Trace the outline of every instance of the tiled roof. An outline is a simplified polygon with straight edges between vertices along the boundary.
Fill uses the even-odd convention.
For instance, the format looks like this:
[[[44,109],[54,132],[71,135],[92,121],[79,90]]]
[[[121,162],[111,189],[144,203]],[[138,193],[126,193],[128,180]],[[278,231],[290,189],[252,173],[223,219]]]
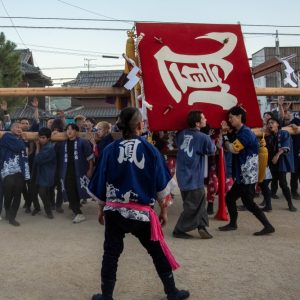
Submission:
[[[18,49],[14,51],[16,51],[20,54],[21,66],[22,73],[25,75],[38,75],[45,84],[46,85],[52,85],[52,81],[51,78],[43,74],[39,67],[34,66],[32,54],[33,53],[29,50],[31,49]]]
[[[74,117],[77,115],[82,115],[86,117],[95,118],[113,118],[117,116],[118,115],[118,111],[114,108],[106,107],[95,107],[93,108],[82,108],[78,110],[70,111],[72,112],[65,111],[66,115],[70,117]]]
[[[30,49],[18,49],[14,51],[18,52],[20,55],[20,59],[22,63],[25,62],[23,63],[27,63],[33,65],[34,65],[33,61],[32,52],[31,53]]]
[[[123,74],[123,70],[103,70],[101,71],[82,71],[78,74],[76,79],[65,83],[64,85],[69,86],[75,86],[104,87],[111,87],[115,85]]]
[[[23,62],[21,64],[21,69],[23,74],[39,74],[41,72],[39,68],[27,63]]]
[[[27,106],[24,110],[24,107],[18,107],[12,112],[10,114],[11,119],[14,120],[18,119],[23,118],[33,119],[33,115],[34,111],[33,107],[29,106]],[[41,119],[44,118],[54,117],[53,116],[53,115],[43,110],[39,109],[39,115]]]

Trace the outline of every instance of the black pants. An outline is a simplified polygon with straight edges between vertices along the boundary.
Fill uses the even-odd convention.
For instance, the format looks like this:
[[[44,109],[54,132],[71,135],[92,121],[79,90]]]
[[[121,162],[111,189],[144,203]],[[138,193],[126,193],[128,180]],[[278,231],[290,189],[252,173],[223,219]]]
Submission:
[[[50,188],[49,193],[50,191],[50,196],[51,206],[57,208],[61,208],[63,203],[63,199],[61,183],[59,179],[55,179],[55,184],[54,186]],[[57,192],[55,198],[55,188]]]
[[[0,180],[0,216],[1,216],[3,204],[4,195],[3,192],[3,188],[1,178]]]
[[[67,172],[67,175],[65,179],[65,188],[67,195],[67,196],[69,203],[71,209],[75,215],[80,214],[82,214],[82,212],[80,208],[80,199],[78,194],[76,177],[73,175],[76,173]]]
[[[237,226],[237,220],[238,214],[237,209],[236,202],[240,197],[247,210],[254,214],[256,217],[265,227],[270,225],[270,224],[262,210],[258,207],[254,201],[255,191],[255,184],[238,184],[235,181],[232,187],[226,195],[226,202],[228,210],[230,217],[230,225]]]
[[[271,183],[271,193],[272,197],[274,195],[276,195],[278,188],[278,179],[274,178],[272,178]]]
[[[259,185],[266,204],[266,207],[270,209],[272,208],[271,201],[271,191],[269,187],[269,182],[270,184],[271,179],[266,179],[259,183]]]
[[[102,282],[105,286],[105,282],[114,282],[116,279],[116,275],[118,263],[118,260],[123,250],[124,246],[123,240],[126,233],[131,233],[138,238],[140,242],[150,255],[152,257],[157,273],[162,274],[167,273],[172,271],[169,263],[163,252],[159,242],[157,241],[151,241],[151,232],[150,223],[123,218],[118,212],[109,211],[105,213],[105,233],[104,250],[101,273]]]
[[[270,169],[272,176],[273,179],[279,182],[279,185],[282,190],[284,196],[288,203],[289,204],[292,202],[291,193],[287,183],[286,174],[286,172],[280,172],[276,166],[272,166],[274,167],[270,167]]]
[[[17,174],[6,176],[3,180],[4,201],[4,205],[7,217],[10,221],[15,220],[20,204],[21,199],[21,195],[25,181],[23,176],[21,173],[17,173]]]
[[[36,193],[36,197],[33,198],[34,208],[40,210],[40,206],[39,201],[37,195],[38,194],[42,200],[45,212],[47,215],[51,215],[52,213],[50,201],[50,189],[49,187],[45,187],[34,185],[36,186],[32,186],[32,191],[33,189]]]
[[[290,182],[291,192],[293,195],[297,194],[298,187],[298,183],[300,178],[300,172],[298,173],[291,173],[291,177]]]
[[[31,197],[32,194],[31,189],[31,180],[26,180],[23,186],[22,192],[25,202],[25,207],[27,208],[31,208],[31,207],[33,200]]]

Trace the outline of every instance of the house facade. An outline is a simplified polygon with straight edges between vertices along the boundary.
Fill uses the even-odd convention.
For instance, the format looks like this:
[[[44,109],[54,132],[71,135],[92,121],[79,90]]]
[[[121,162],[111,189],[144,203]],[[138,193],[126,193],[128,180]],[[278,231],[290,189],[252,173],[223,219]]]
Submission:
[[[72,118],[78,115],[83,115],[87,117],[95,119],[97,122],[104,120],[114,124],[120,109],[128,105],[129,97],[100,96],[80,96],[71,98],[71,109],[66,111],[67,116]],[[126,76],[122,70],[102,70],[100,71],[82,71],[77,75],[76,79],[65,83],[64,86],[73,87],[122,87],[126,80]]]

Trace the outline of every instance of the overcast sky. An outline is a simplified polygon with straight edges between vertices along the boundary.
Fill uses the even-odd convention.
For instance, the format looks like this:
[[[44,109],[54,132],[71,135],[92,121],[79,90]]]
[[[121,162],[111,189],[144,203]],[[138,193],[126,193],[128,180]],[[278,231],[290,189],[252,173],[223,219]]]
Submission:
[[[240,21],[243,33],[263,33],[258,35],[244,35],[248,56],[264,47],[275,45],[275,37],[263,34],[264,33],[275,33],[276,29],[283,34],[299,34],[298,36],[289,36],[279,35],[280,46],[300,46],[300,20],[299,21],[300,0],[251,0],[153,0],[149,1],[125,0],[46,0],[0,0],[0,17],[71,18],[80,19],[101,19],[110,21],[77,21],[16,19],[2,18],[0,22],[1,26],[50,26],[108,28],[127,29],[132,28],[133,24],[131,20],[146,21],[213,23],[235,24]],[[90,70],[117,69],[122,69],[123,59],[112,59],[102,58],[104,54],[120,56],[124,52],[127,36],[125,31],[102,31],[42,29],[6,28],[0,27],[8,39],[16,43],[19,48],[28,48],[32,50],[35,65],[40,67],[45,75],[52,77],[56,83],[74,78],[82,70],[87,70],[85,59],[89,59]],[[254,27],[245,25],[277,25],[277,27]],[[279,27],[279,25],[292,26],[296,27]],[[130,20],[119,22],[115,20]]]

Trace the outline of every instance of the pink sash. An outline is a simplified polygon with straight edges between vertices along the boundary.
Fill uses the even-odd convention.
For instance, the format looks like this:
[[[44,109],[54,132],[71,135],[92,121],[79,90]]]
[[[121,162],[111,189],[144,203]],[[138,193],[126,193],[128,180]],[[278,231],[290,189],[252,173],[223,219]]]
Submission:
[[[107,205],[116,208],[124,208],[135,209],[135,210],[148,212],[150,217],[151,235],[151,240],[154,241],[159,241],[162,249],[173,271],[174,270],[175,270],[180,267],[180,266],[175,259],[170,250],[164,238],[164,237],[161,224],[157,215],[153,209],[150,206],[146,205],[139,204],[134,202],[124,203],[112,202],[110,201],[106,203]]]

